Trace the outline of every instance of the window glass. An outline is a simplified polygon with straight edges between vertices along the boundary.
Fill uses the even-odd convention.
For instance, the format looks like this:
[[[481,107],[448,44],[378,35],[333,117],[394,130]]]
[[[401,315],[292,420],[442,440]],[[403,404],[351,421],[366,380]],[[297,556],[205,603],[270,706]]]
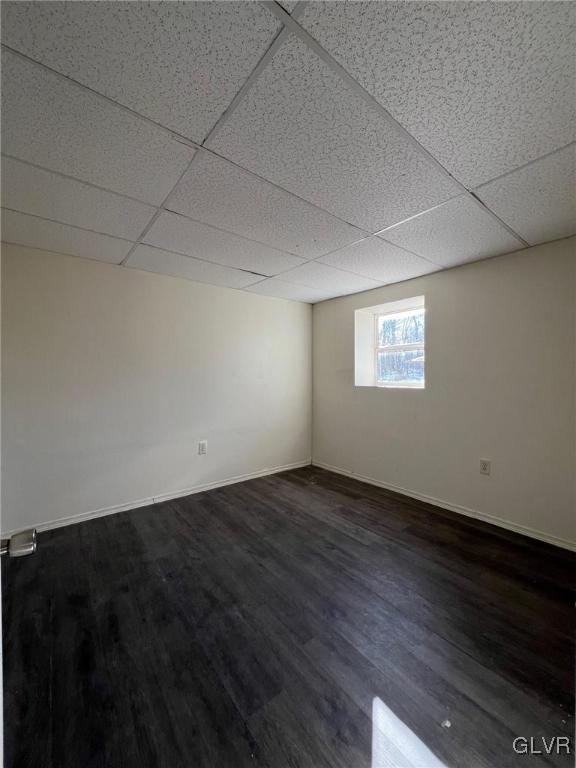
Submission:
[[[393,315],[382,315],[378,317],[378,346],[404,345],[414,343],[424,343],[424,311],[408,312]]]
[[[424,354],[423,350],[417,349],[415,350],[378,350],[377,355],[377,378],[379,382],[383,383],[412,382],[416,383],[424,381]]]

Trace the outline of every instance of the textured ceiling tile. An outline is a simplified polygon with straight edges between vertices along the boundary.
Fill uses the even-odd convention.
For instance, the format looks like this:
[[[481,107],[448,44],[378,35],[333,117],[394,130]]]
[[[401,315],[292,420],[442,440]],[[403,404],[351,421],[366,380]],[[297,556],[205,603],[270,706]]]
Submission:
[[[358,96],[297,38],[290,37],[281,47],[234,112],[208,142],[208,146],[253,171],[351,223],[372,231],[396,222],[456,195],[459,191],[455,184],[420,155],[412,145],[391,128],[387,120]]]
[[[385,239],[420,255],[442,266],[452,266],[517,250],[523,247],[520,241],[515,238],[476,203],[466,196],[461,196],[429,212],[425,213],[381,234]]]
[[[186,215],[193,219],[217,226],[305,258],[311,259],[348,244],[365,236],[363,231],[343,222],[223,159],[207,152],[200,151],[170,201],[170,209]]]
[[[524,168],[491,182],[477,190],[478,196],[511,227],[530,243],[536,244],[568,236],[576,232],[576,146],[572,145],[561,151],[535,162]]]
[[[291,14],[295,8],[298,3],[298,0],[279,0],[281,5]]]
[[[430,262],[388,243],[377,237],[372,237],[323,257],[319,261],[326,264],[377,280],[381,284],[391,283],[409,279],[436,271],[438,267]]]
[[[248,291],[273,297],[309,303],[315,303],[332,297],[334,293],[286,282],[279,278],[272,277],[249,287]]]
[[[9,52],[2,52],[2,149],[5,153],[154,204],[159,204],[177,181],[193,154],[192,149],[174,140],[162,131],[91,93]]]
[[[242,288],[261,279],[259,276],[231,268],[203,261],[187,256],[140,244],[131,255],[127,262],[126,266],[139,269],[205,283],[233,288]]]
[[[4,207],[123,238],[135,240],[150,220],[156,209],[152,207],[57,175],[8,158],[2,158],[2,203]]]
[[[3,2],[3,42],[164,125],[198,141],[202,140],[232,100],[273,39],[280,26],[279,22],[257,2]]]
[[[120,263],[132,247],[132,243],[102,234],[91,232],[66,225],[49,221],[13,211],[2,209],[2,237],[3,241],[42,249],[116,264]]]
[[[347,272],[313,261],[305,264],[283,274],[281,280],[318,289],[329,295],[337,295],[367,290],[377,287],[380,283],[376,281]]]
[[[264,275],[271,276],[287,270],[304,262],[300,258],[203,224],[192,221],[180,215],[169,213],[162,213],[153,225],[144,239],[145,243],[169,250],[178,252],[223,265],[251,271]]]
[[[574,40],[575,3],[561,2],[309,2],[298,21],[449,170],[467,186],[476,186],[575,139]]]

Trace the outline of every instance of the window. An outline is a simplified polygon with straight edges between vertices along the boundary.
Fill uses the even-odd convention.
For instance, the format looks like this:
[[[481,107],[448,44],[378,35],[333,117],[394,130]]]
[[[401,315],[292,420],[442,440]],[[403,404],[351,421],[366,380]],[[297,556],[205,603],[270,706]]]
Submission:
[[[425,319],[424,296],[361,309],[355,312],[355,386],[370,386],[394,388],[425,388]]]
[[[375,349],[375,361],[376,381],[378,385],[387,386],[393,385],[400,386],[422,386],[424,382],[424,308],[400,312],[375,314],[375,336],[376,340]]]

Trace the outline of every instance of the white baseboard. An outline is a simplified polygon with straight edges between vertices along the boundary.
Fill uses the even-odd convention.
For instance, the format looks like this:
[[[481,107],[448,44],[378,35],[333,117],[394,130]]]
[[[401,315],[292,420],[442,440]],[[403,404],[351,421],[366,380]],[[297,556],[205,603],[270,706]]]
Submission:
[[[576,543],[547,533],[462,506],[455,504],[421,493],[409,490],[393,484],[384,482],[338,467],[319,461],[313,460],[311,465],[354,479],[408,496],[415,499],[470,517],[475,518],[494,525],[572,551],[576,551]]]
[[[311,461],[307,460],[260,470],[250,473],[208,483],[200,484],[176,491],[164,493],[146,498],[121,504],[98,509],[46,522],[27,525],[1,534],[2,538],[8,538],[18,532],[34,528],[39,532],[45,531],[89,520],[158,503],[172,499],[179,498],[209,490],[277,473],[310,465]]]
[[[380,481],[324,462],[307,460],[261,470],[209,483],[200,484],[176,491],[164,493],[134,501],[98,509],[46,522],[28,525],[2,533],[0,536],[8,538],[14,534],[33,527],[39,532],[53,529],[101,517],[150,505],[257,478],[311,465],[379,487],[399,493],[415,499],[525,535],[572,551],[576,551],[576,544],[568,540],[459,505],[454,504],[425,494],[409,490],[393,484]]]

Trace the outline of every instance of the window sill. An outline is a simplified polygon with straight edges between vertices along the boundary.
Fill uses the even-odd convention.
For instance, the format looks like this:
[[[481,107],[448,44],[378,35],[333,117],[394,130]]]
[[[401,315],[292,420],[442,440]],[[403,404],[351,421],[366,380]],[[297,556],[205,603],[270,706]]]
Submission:
[[[354,381],[354,386],[360,389],[414,389],[419,390],[426,389],[426,384],[359,384]]]
[[[411,382],[407,381],[405,382],[393,382],[389,383],[385,382],[376,382],[374,386],[381,388],[391,388],[414,389],[425,389],[425,382]]]
[[[385,383],[381,383],[361,384],[355,383],[355,387],[362,388],[394,389],[411,390],[425,390],[425,383],[391,383],[389,384]]]

